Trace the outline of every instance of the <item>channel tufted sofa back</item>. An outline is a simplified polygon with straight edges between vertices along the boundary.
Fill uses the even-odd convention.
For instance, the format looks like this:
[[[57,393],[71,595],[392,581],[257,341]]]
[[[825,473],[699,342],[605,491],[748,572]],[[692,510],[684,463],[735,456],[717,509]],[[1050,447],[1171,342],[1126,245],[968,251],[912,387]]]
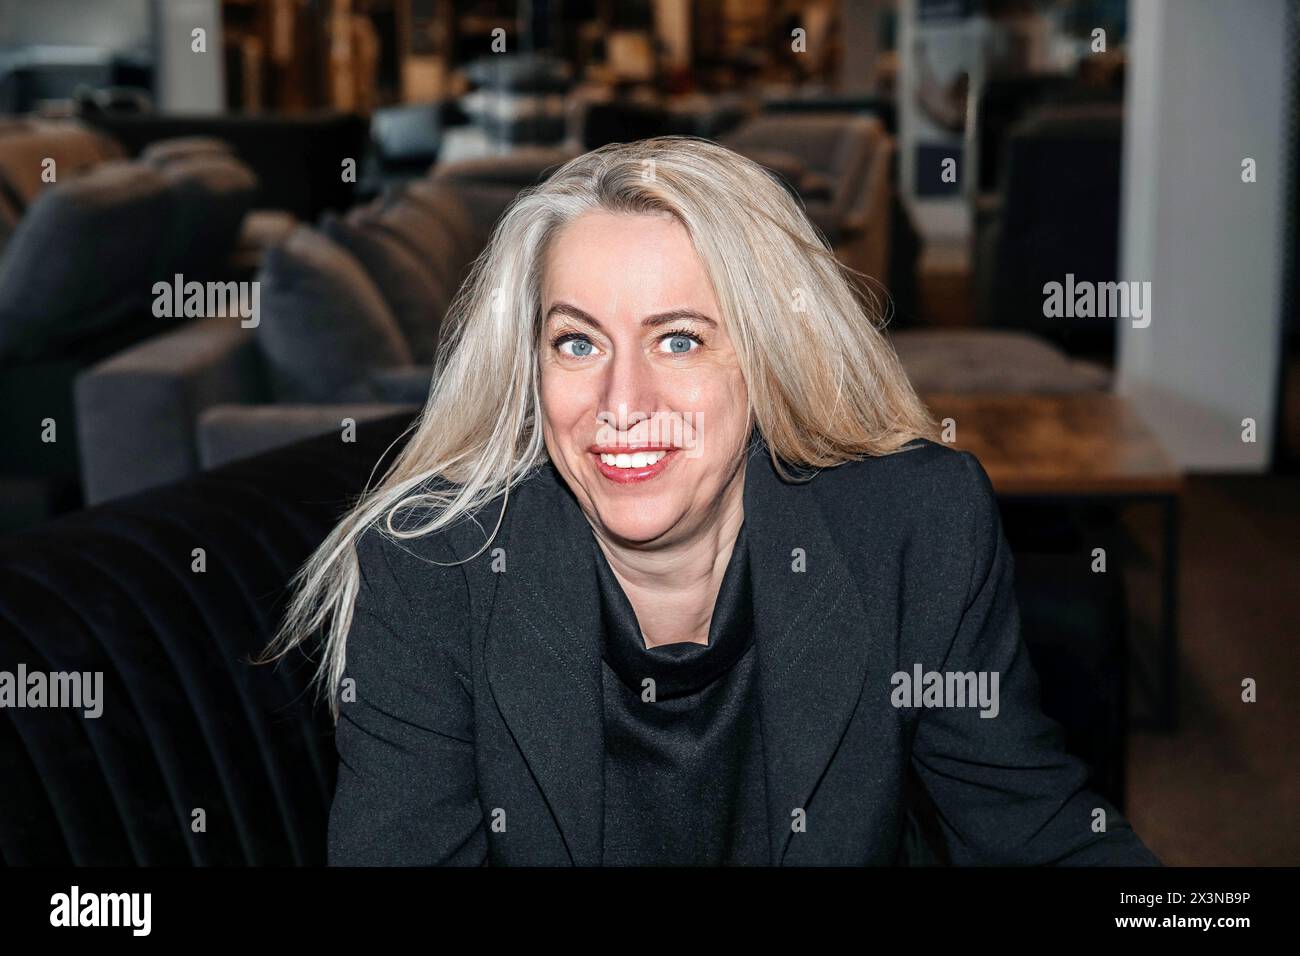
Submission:
[[[369,479],[373,467],[410,421],[402,415],[360,424],[354,444],[330,434],[65,517],[0,539],[0,673],[102,672],[98,718],[72,708],[0,706],[0,861],[8,865],[213,865],[322,864],[336,762],[330,717],[306,692],[312,665],[299,653],[273,665],[252,666],[247,659],[265,646],[284,605],[286,583]],[[193,570],[201,547],[206,570]]]

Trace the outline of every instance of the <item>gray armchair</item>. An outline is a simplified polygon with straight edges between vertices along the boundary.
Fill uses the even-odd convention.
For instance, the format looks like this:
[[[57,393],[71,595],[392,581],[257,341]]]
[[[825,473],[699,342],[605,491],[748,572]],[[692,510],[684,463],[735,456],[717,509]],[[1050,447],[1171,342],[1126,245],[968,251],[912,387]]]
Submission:
[[[431,173],[433,181],[449,186],[456,191],[480,230],[487,232],[521,190],[539,183],[560,166],[581,154],[582,150],[572,145],[530,146],[517,149],[505,155],[460,160],[435,166]]]
[[[894,142],[877,119],[858,115],[802,113],[794,114],[761,114],[719,140],[722,144],[770,168],[786,179],[802,198],[808,214],[845,264],[883,283],[888,276]]]

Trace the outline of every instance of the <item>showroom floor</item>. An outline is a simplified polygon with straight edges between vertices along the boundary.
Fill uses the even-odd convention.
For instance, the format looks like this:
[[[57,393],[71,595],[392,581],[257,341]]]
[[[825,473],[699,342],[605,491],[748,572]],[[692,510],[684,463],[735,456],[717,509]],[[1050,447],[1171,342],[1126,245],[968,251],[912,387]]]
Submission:
[[[1181,729],[1174,735],[1136,730],[1130,737],[1127,802],[1131,823],[1167,865],[1300,865],[1300,477],[1191,477],[1183,504],[1181,563]],[[1242,680],[1256,680],[1257,702],[1242,702]]]

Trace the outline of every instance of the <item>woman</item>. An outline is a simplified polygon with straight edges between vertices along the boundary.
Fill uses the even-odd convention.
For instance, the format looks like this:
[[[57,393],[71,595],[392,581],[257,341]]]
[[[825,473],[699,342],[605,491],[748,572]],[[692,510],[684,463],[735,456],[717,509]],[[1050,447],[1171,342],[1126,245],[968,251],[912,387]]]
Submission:
[[[410,441],[377,488],[365,495],[300,573],[300,587],[276,646],[281,652],[326,629],[320,678],[338,718],[339,777],[329,824],[329,861],[338,864],[887,864],[910,858],[918,819],[930,819],[937,852],[955,863],[1156,863],[1114,808],[1083,788],[1086,769],[1061,749],[1059,730],[1038,711],[1036,682],[1018,632],[1011,564],[988,479],[974,458],[931,441],[931,424],[882,334],[801,208],[764,169],[708,141],[671,137],[603,148],[574,160],[511,205],[453,307],[430,397]]]

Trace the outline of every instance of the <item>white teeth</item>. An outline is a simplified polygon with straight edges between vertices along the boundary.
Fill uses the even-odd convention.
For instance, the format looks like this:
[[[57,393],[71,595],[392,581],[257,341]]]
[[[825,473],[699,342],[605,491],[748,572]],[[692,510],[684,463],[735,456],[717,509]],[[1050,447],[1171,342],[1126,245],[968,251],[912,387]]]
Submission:
[[[655,464],[667,455],[667,450],[656,450],[643,452],[612,454],[601,453],[600,458],[604,464],[622,469],[638,468],[644,468]]]

